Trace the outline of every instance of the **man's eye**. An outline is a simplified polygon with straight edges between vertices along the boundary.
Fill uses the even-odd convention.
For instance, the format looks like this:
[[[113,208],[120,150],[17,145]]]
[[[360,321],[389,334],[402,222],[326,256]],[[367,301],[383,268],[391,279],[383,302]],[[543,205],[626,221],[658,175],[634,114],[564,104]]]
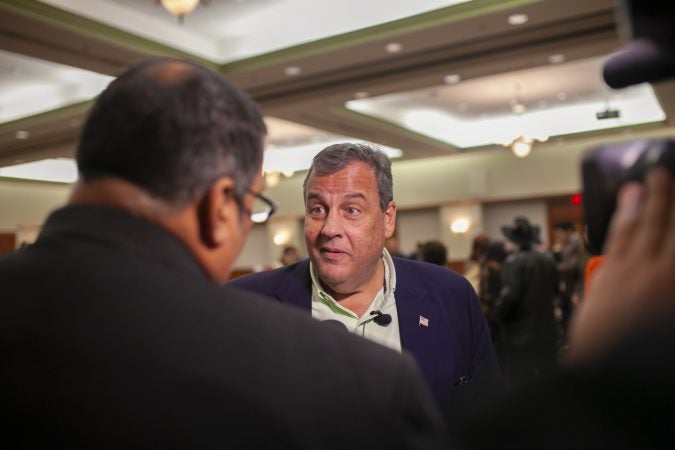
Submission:
[[[358,208],[354,207],[350,207],[346,208],[347,215],[357,215],[360,211]]]
[[[313,206],[308,211],[310,215],[321,215],[325,214],[326,209],[322,206]]]

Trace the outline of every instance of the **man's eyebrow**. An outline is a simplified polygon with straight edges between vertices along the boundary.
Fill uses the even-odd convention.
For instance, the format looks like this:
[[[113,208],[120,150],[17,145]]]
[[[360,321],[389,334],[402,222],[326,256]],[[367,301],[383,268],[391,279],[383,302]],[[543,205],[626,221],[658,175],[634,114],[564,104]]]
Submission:
[[[344,195],[344,198],[347,199],[359,199],[366,200],[366,198],[364,194],[359,192],[354,192],[356,193],[348,193]]]
[[[306,201],[307,200],[322,200],[323,198],[321,195],[315,192],[309,192],[307,195]]]

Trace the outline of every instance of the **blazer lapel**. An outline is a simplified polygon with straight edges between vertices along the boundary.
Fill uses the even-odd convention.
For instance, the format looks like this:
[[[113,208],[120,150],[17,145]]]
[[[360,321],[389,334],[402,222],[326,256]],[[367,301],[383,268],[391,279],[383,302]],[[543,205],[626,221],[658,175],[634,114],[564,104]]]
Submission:
[[[399,268],[395,261],[397,284],[395,294],[401,339],[403,348],[408,350],[417,355],[432,354],[437,327],[442,325],[434,320],[438,318],[437,308],[434,302],[427,299],[429,293],[422,281],[414,278],[403,268]]]
[[[309,258],[297,263],[296,267],[289,271],[280,282],[275,290],[275,294],[282,303],[290,304],[301,308],[311,314],[311,277],[309,271]]]

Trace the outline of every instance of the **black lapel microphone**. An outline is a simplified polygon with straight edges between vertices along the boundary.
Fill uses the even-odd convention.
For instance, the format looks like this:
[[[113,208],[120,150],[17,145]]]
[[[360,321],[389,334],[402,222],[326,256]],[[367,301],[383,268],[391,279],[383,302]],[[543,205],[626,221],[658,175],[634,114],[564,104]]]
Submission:
[[[370,315],[375,315],[376,317],[372,320],[376,323],[381,326],[385,327],[389,325],[392,321],[392,319],[391,315],[382,313],[380,310],[374,310],[376,311],[371,311]]]

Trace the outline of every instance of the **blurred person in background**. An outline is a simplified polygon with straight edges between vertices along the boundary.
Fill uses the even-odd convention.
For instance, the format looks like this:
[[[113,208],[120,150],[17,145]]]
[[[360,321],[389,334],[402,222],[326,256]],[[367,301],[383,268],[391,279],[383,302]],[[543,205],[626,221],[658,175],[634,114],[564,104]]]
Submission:
[[[580,302],[583,290],[584,269],[589,258],[582,237],[575,229],[573,224],[568,221],[560,221],[553,224],[554,238],[554,244],[552,248],[560,283],[558,299],[558,305],[560,309],[563,340],[566,335],[569,321],[574,307]]]
[[[478,292],[482,310],[488,324],[495,349],[499,359],[502,350],[499,336],[501,331],[499,318],[498,320],[495,309],[501,293],[502,287],[502,272],[503,264],[507,256],[506,248],[503,241],[491,241],[487,247],[481,268],[480,284]]]
[[[464,420],[450,423],[449,448],[468,450],[504,449],[509,450],[533,449],[564,450],[577,448],[666,450],[672,448],[675,437],[672,419],[675,415],[675,360],[671,357],[675,350],[675,182],[665,169],[659,168],[650,172],[645,186],[632,182],[621,189],[602,261],[590,281],[590,289],[571,319],[569,333],[569,349],[558,370],[532,382],[509,391],[501,400],[469,415]]]
[[[472,248],[470,256],[465,266],[464,275],[471,284],[476,292],[479,292],[484,259],[490,240],[489,236],[486,234],[480,234],[475,236],[472,243]]]
[[[555,367],[557,356],[557,330],[554,312],[554,301],[558,291],[558,276],[554,262],[549,256],[535,249],[539,239],[539,229],[525,217],[516,217],[512,226],[502,226],[503,233],[518,249],[504,261],[502,273],[502,289],[495,306],[495,314],[502,330],[500,336],[500,360],[505,378],[510,387],[530,383]]]
[[[442,242],[435,240],[429,240],[424,243],[422,247],[422,253],[421,255],[422,261],[441,266],[445,267],[447,266],[448,254],[447,247]]]

